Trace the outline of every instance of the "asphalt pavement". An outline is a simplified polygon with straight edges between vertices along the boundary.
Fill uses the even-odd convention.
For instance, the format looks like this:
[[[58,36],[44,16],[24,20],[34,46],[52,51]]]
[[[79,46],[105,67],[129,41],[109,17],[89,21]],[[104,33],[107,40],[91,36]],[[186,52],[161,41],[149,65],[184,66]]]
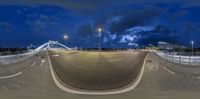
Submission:
[[[74,94],[66,92],[57,87],[53,79],[51,74],[49,61],[47,56],[48,56],[47,52],[45,51],[25,60],[18,63],[5,65],[0,65],[0,95],[1,99],[47,99],[45,98],[52,99],[64,99],[68,98],[73,99],[103,99],[101,98],[109,99],[113,98],[118,99],[131,99],[135,98],[140,99],[200,99],[200,80],[199,69],[198,67],[186,66],[177,64],[163,59],[151,51],[147,54],[144,71],[141,81],[137,87],[130,91],[125,93],[110,95],[86,95]],[[106,59],[108,59],[109,63],[121,61],[119,57],[132,56],[135,52],[129,52],[125,56],[116,54],[118,57],[114,58],[109,55],[107,56],[102,55]],[[126,68],[135,68],[135,66],[127,65],[131,63],[124,62],[123,65],[128,67],[125,68],[119,67],[123,64],[115,65],[111,64],[105,66],[116,66],[116,68],[121,68],[121,71],[130,71]],[[114,78],[116,79],[125,80],[121,82],[124,82],[135,79],[130,76],[123,78]],[[111,89],[107,87],[113,80],[109,80],[104,84],[100,86],[106,85],[105,89]],[[130,58],[132,59],[127,58],[122,61],[129,61],[136,58]],[[119,72],[113,72],[113,74],[120,75],[124,75]],[[98,84],[94,84],[90,86],[84,86],[85,88],[89,88]],[[94,69],[93,65],[87,66],[89,65],[83,65],[90,68]],[[50,56],[52,59],[56,57],[60,57],[59,55]],[[115,84],[111,88],[121,87]],[[62,54],[65,58],[68,53]],[[95,64],[100,62],[95,61],[91,61]],[[98,77],[102,80],[103,75]],[[127,75],[131,75],[129,73],[123,72]],[[97,87],[94,89],[103,90]],[[109,74],[109,78],[114,76]],[[128,83],[123,83],[122,87],[123,86]],[[71,53],[72,56],[77,54]],[[71,64],[68,68],[72,68]],[[91,57],[88,54],[87,58]],[[105,70],[100,68],[100,71]],[[71,60],[69,59],[62,59],[65,60]],[[96,83],[94,79],[91,79]],[[111,70],[116,69],[110,68]],[[77,74],[78,79],[80,78]],[[79,69],[81,67],[78,65]],[[95,59],[98,60],[98,58]],[[90,59],[87,60],[90,61]],[[54,64],[51,65],[54,66]]]
[[[112,52],[88,52],[76,51],[78,52],[70,51],[65,51],[61,50],[61,51],[57,50],[59,51],[50,51],[50,56],[52,65],[54,68],[56,73],[62,82],[63,82],[67,85],[73,87],[78,90],[78,89],[87,90],[92,90],[96,91],[101,90],[105,91],[106,90],[111,90],[119,88],[124,87],[135,80],[140,71],[145,58],[146,54],[145,52],[116,52],[118,53]]]

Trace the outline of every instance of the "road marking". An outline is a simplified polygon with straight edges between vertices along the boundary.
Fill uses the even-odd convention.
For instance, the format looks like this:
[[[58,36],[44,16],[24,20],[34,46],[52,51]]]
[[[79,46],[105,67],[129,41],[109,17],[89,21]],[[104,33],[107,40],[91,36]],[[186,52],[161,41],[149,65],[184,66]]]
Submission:
[[[17,80],[18,83],[25,85],[28,83],[20,80]]]
[[[136,79],[136,81],[134,80],[135,81],[132,85],[131,83],[131,86],[123,89],[116,90],[105,92],[94,92],[80,91],[71,89],[66,87],[57,80],[57,75],[56,75],[54,70],[53,69],[49,55],[49,54],[47,51],[48,56],[47,54],[48,58],[49,64],[52,77],[54,81],[54,82],[56,85],[58,87],[62,90],[66,92],[72,93],[75,94],[90,95],[107,95],[116,94],[128,92],[136,88],[137,86],[140,82],[144,73],[145,66],[146,62],[147,54],[145,57],[141,70]]]
[[[16,84],[12,85],[17,88],[21,88],[21,86]]]
[[[41,65],[40,65],[42,68],[45,61],[44,58],[41,62]]]
[[[163,65],[163,69],[170,73],[174,75],[176,73],[172,71],[164,66]]]
[[[30,67],[34,66],[37,62],[36,60],[35,62],[33,62],[30,66]]]
[[[58,57],[60,55],[58,54],[54,55],[51,56],[55,57]]]
[[[4,86],[2,87],[4,90],[8,90],[8,88]]]
[[[150,65],[146,67],[148,67],[150,71],[157,71],[159,68],[160,67],[156,64],[150,64],[152,65],[148,64]]]
[[[4,79],[8,78],[15,77],[22,74],[22,72],[21,72],[11,75],[0,77],[0,79]]]
[[[39,56],[34,63],[33,61],[33,63],[29,66],[31,67],[35,65],[40,58]]]
[[[124,60],[121,58],[119,59],[109,60],[109,62],[116,62]]]

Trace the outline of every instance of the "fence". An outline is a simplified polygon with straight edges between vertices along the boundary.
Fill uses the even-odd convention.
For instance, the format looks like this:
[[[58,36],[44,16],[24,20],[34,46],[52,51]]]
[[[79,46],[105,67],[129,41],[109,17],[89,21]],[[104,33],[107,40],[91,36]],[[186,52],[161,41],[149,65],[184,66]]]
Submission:
[[[162,57],[170,61],[181,64],[194,65],[200,66],[200,52],[175,52],[161,51],[157,51],[157,54]]]
[[[0,52],[0,64],[6,64],[15,63],[26,59],[30,57],[36,53],[33,51],[18,51],[16,52]]]

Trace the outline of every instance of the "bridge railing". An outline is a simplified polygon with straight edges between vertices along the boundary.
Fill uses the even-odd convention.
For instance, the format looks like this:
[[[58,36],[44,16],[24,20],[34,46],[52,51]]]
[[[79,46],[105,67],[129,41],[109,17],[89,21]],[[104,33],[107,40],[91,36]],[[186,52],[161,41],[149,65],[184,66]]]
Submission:
[[[0,56],[5,56],[12,55],[16,55],[26,53],[30,51],[25,50],[27,51],[13,51],[15,52],[10,51],[4,52],[0,52]]]
[[[174,52],[162,51],[158,51],[156,52],[159,56],[163,57],[163,58],[176,63],[190,65],[200,66],[200,52]]]
[[[23,51],[9,52],[0,52],[0,64],[6,64],[15,63],[26,59],[30,57],[35,54],[34,50],[30,50],[28,51]]]
[[[58,45],[68,50],[72,50],[72,49],[56,41],[50,41],[48,42],[43,44],[37,48],[33,50],[24,51],[12,52],[0,52],[0,64],[6,64],[13,63],[26,59],[31,56],[35,54],[40,52],[41,51],[52,48],[49,46],[52,45]]]

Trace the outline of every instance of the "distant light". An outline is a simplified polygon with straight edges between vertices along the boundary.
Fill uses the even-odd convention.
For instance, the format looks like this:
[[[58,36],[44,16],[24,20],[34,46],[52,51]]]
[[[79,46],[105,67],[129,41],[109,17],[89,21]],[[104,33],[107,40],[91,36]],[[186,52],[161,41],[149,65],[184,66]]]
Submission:
[[[100,28],[98,28],[98,32],[101,32],[103,30]]]
[[[194,44],[194,41],[191,41],[191,44]]]
[[[66,40],[69,38],[67,37],[69,36],[65,35],[62,37]]]

